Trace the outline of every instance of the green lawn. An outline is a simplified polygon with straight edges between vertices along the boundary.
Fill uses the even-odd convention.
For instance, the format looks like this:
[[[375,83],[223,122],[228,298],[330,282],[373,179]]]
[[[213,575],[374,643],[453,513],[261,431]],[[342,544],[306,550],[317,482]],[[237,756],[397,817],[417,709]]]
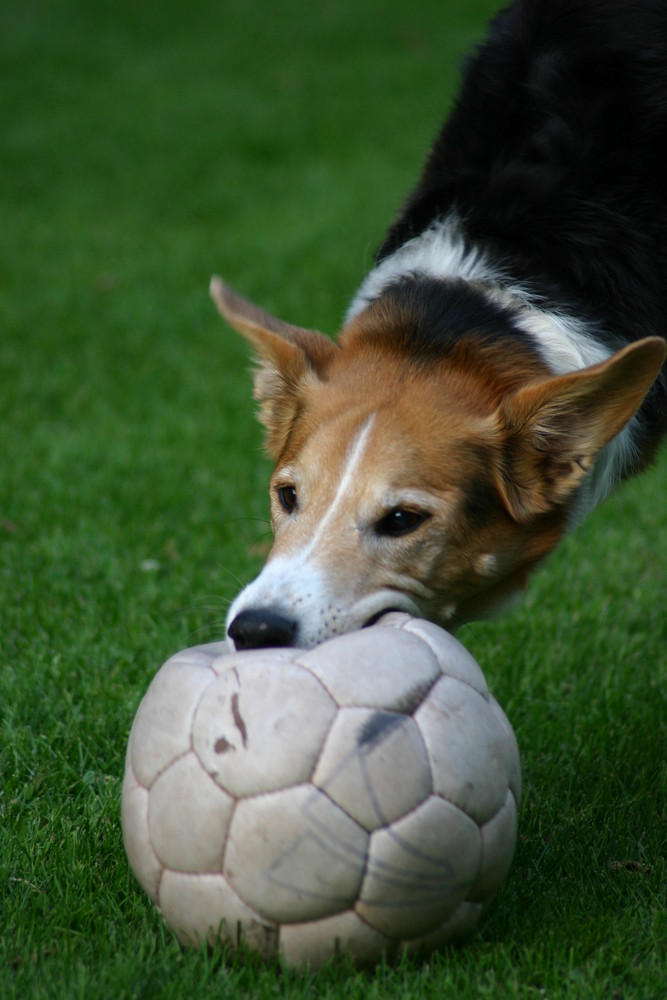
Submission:
[[[326,0],[310,5],[291,0],[225,0],[170,4],[71,0],[3,0],[0,11],[0,997],[353,997],[658,997],[667,992],[665,882],[667,701],[665,599],[667,451],[649,476],[624,488],[561,548],[535,580],[523,605],[504,619],[467,628],[460,636],[477,657],[515,727],[522,753],[526,789],[515,865],[475,939],[461,950],[368,973],[336,968],[310,977],[253,960],[182,950],[129,873],[119,829],[119,795],[127,735],[140,698],[157,666],[176,649],[220,637],[227,603],[260,566],[267,541],[266,463],[252,414],[246,347],[221,324],[206,293],[213,270],[286,319],[335,330],[452,97],[460,60],[494,5],[489,1]]]

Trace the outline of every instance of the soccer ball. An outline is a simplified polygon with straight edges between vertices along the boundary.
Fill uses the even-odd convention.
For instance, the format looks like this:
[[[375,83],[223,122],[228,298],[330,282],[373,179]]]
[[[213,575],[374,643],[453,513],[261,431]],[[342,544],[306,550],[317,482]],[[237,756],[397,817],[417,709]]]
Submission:
[[[282,649],[230,652],[225,643],[206,644],[174,655],[157,673],[141,703],[130,734],[122,794],[122,825],[126,852],[137,879],[181,941],[197,945],[218,940],[317,968],[335,954],[346,953],[357,963],[372,963],[405,952],[427,953],[469,934],[509,869],[515,847],[521,787],[519,755],[512,727],[490,692],[478,664],[455,638],[431,623],[393,612],[369,628],[335,638],[312,650]]]

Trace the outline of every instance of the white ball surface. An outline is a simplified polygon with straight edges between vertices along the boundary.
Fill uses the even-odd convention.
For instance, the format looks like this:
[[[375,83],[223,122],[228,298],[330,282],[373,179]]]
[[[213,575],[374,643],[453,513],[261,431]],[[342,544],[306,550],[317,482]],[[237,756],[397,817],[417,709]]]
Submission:
[[[121,804],[124,845],[136,878],[183,942],[244,944],[266,956],[280,954],[288,964],[318,966],[342,951],[361,964],[407,952],[427,953],[470,933],[509,869],[515,848],[521,783],[518,747],[509,721],[490,694],[480,667],[459,642],[434,624],[391,613],[369,629],[337,637],[312,650],[283,649],[231,652],[226,643],[212,643],[176,654],[156,674],[136,714],[128,746]]]

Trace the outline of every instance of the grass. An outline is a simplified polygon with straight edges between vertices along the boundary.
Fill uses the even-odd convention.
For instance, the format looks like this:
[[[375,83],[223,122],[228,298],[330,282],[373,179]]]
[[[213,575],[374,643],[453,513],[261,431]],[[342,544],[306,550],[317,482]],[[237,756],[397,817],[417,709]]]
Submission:
[[[492,9],[491,0],[436,2],[326,0],[318,5],[250,0],[166,4],[71,0],[5,0],[0,9],[0,219],[0,995],[8,997],[439,997],[657,997],[665,992],[666,680],[665,586],[667,453],[647,477],[624,488],[566,543],[535,580],[523,605],[502,620],[473,626],[460,635],[478,658],[514,725],[522,751],[526,790],[516,864],[477,936],[461,950],[364,973],[334,967],[312,977],[249,958],[182,950],[127,870],[119,826],[119,793],[127,734],[141,696],[158,664],[179,647],[219,637],[227,602],[260,565],[267,538],[265,485],[268,469],[252,414],[245,347],[220,324],[205,291],[214,270],[268,307],[301,324],[334,330],[394,211],[416,176],[424,152],[454,91],[458,63]]]

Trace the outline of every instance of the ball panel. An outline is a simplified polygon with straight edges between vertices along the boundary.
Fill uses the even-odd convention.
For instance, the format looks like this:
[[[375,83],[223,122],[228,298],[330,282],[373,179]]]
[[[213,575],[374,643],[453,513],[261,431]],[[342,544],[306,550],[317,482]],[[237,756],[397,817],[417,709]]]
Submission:
[[[336,705],[323,687],[307,670],[272,655],[274,651],[230,658],[230,664],[207,690],[198,706],[193,727],[193,746],[204,767],[217,783],[236,797],[247,797],[307,781],[313,770],[325,736],[336,712]]]
[[[431,765],[434,791],[453,803],[481,824],[496,813],[505,800],[512,760],[512,748],[489,703],[474,689],[450,677],[442,677],[415,716],[424,740]]]
[[[481,835],[478,827],[467,815],[450,803],[433,796],[414,811],[388,828],[376,831],[371,835],[366,872],[355,909],[371,925],[392,938],[409,938],[424,934],[446,920],[464,899],[478,872],[481,855]]]
[[[222,657],[227,657],[233,654],[233,650],[230,644],[227,640],[220,640],[220,641],[202,644],[186,650],[176,655],[180,658],[183,657],[193,658],[202,662],[206,662],[217,674],[216,663]]]
[[[211,663],[211,667],[218,677],[229,670],[245,669],[250,663],[259,661],[265,663],[269,658],[272,664],[294,663],[296,650],[288,647],[239,651],[233,650],[228,642],[223,642],[197,647],[205,649],[216,647],[217,654]]]
[[[166,662],[154,677],[137,711],[130,735],[130,754],[133,767],[139,781],[146,787],[150,787],[158,774],[176,758],[190,749],[192,720],[196,706],[202,693],[216,677],[209,665],[211,659],[192,650],[179,654]]]
[[[512,791],[508,789],[506,800],[499,812],[481,828],[482,846],[482,862],[477,878],[468,895],[469,900],[484,903],[491,899],[499,888],[510,868],[515,851],[518,823],[518,811],[516,802]]]
[[[362,878],[369,835],[320,791],[307,784],[238,802],[232,819],[224,859],[224,875],[240,896],[265,917],[272,921],[289,923],[316,919],[349,909],[356,898]]]
[[[242,942],[265,957],[270,957],[276,953],[278,942],[278,928],[262,918],[242,901],[228,884],[222,875],[194,875],[165,871],[160,892],[160,907],[165,919],[175,932],[182,943],[198,946],[205,942],[213,946],[218,941],[230,944],[235,949]]]
[[[185,665],[189,665],[199,667],[209,667],[215,670],[215,662],[220,656],[229,654],[229,647],[227,641],[219,641],[188,648],[173,655],[168,662],[177,662]]]
[[[418,727],[411,718],[395,713],[372,709],[346,708],[338,713],[327,739],[312,781],[367,830],[373,830],[398,818],[413,809],[431,793],[430,766]]]
[[[509,785],[514,795],[517,806],[520,806],[522,797],[522,781],[520,753],[515,733],[503,709],[493,696],[490,696],[490,706],[501,728],[505,734],[510,767],[509,774]]]
[[[298,653],[298,662],[318,677],[340,706],[359,706],[398,711],[408,715],[420,704],[441,673],[439,666],[429,647],[418,639],[398,630],[372,627],[364,630],[339,636],[310,651]]]
[[[303,924],[284,925],[280,927],[279,938],[280,949],[286,963],[291,966],[307,966],[313,971],[319,969],[334,956],[347,955],[357,965],[369,965],[378,962],[384,954],[389,960],[397,948],[395,943],[365,922],[353,911],[349,910],[343,913]]]
[[[414,939],[401,942],[401,951],[409,955],[427,955],[448,945],[460,943],[470,936],[479,921],[484,908],[482,904],[465,900],[459,905],[449,918],[430,933]]]
[[[148,829],[155,853],[164,866],[175,871],[200,873],[221,871],[225,838],[235,801],[221,789],[203,769],[195,753],[191,752],[174,763],[157,778],[150,791],[148,806]]]
[[[121,825],[125,850],[132,869],[138,882],[153,902],[157,903],[162,867],[153,849],[150,839],[148,825],[148,806],[149,792],[138,782],[128,757],[121,792]]]
[[[419,637],[431,648],[444,674],[457,679],[469,685],[485,698],[489,697],[489,689],[483,673],[477,662],[463,645],[449,633],[432,623],[425,620],[411,618],[402,627],[404,631]]]

